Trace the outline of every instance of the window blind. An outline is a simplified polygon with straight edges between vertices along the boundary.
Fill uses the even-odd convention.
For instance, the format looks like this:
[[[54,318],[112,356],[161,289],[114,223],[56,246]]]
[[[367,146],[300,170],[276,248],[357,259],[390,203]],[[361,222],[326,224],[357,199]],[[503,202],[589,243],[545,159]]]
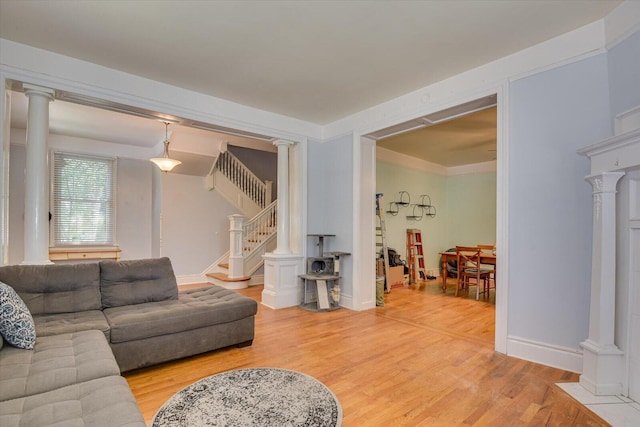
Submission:
[[[115,241],[115,159],[84,156],[64,153],[54,153],[53,190],[53,246],[83,245],[113,245]]]

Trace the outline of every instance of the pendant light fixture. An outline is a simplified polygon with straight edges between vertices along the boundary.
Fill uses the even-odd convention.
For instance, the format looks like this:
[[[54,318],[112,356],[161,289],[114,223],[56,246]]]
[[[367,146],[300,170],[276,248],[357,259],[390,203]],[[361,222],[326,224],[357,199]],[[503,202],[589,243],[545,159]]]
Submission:
[[[165,129],[164,152],[163,157],[155,158],[151,158],[150,161],[154,163],[159,167],[161,171],[165,172],[165,173],[170,171],[176,166],[183,162],[173,159],[169,158],[168,148],[169,144],[168,133],[168,128],[169,122],[165,122]]]

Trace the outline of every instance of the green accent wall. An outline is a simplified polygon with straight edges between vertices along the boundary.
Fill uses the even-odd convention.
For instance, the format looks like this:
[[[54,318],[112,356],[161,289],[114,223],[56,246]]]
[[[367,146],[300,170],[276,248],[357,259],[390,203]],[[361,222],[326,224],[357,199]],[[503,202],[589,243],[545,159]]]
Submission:
[[[493,244],[496,240],[496,172],[453,176],[447,177],[446,182],[447,205],[446,211],[448,226],[446,245],[449,248],[459,245],[465,245],[474,246],[478,244]]]
[[[385,213],[388,246],[397,250],[403,260],[406,260],[406,229],[412,228],[421,230],[422,234],[426,270],[435,270],[439,268],[439,252],[458,245],[493,244],[496,239],[496,172],[451,176],[447,177],[420,171],[381,161],[376,162],[376,193],[383,193],[383,211],[388,211],[390,202],[399,200],[399,191],[406,191],[411,195],[411,205],[420,203],[420,195],[425,194],[430,196],[432,205],[436,207],[436,216],[432,218],[425,216],[419,221],[406,218],[413,213],[413,206],[400,207],[398,215],[394,216]]]

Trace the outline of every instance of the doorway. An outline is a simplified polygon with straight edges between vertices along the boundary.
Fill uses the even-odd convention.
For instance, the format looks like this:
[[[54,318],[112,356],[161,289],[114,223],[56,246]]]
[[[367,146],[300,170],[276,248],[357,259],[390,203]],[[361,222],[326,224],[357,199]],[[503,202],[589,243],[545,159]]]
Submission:
[[[506,150],[501,150],[504,145],[505,125],[502,89],[492,94],[437,111],[414,119],[365,134],[361,140],[361,144],[372,144],[374,153],[371,168],[371,179],[376,180],[377,186],[390,189],[390,194],[385,194],[385,211],[395,201],[397,185],[380,183],[381,179],[392,180],[390,172],[401,172],[408,180],[407,188],[414,182],[419,182],[434,202],[437,212],[434,218],[424,218],[417,225],[424,228],[423,240],[431,239],[435,241],[431,247],[425,247],[425,258],[430,257],[425,266],[428,275],[439,277],[439,253],[458,244],[497,244],[503,270],[499,267],[497,281],[501,282],[500,291],[495,300],[495,349],[506,354],[506,297],[507,293],[506,272],[506,211],[505,196]],[[486,199],[488,190],[492,212],[483,212],[481,222],[486,223],[489,216],[492,225],[474,235],[462,228],[451,231],[455,217],[448,224],[445,215],[458,208],[466,201],[450,202],[447,196],[447,179],[450,192],[465,185],[465,180],[473,185],[483,187],[485,194],[477,196]],[[450,146],[447,153],[444,138],[435,143],[432,149],[441,151],[432,159],[411,155],[411,150],[417,150],[427,130],[454,133],[457,120],[462,124],[466,119],[468,132],[476,136],[460,143],[458,147]],[[404,231],[408,224],[404,221],[400,221],[396,231],[396,240],[390,239],[390,247],[398,246],[402,253],[406,251]],[[482,137],[482,119],[492,115],[492,141]],[[421,189],[415,188],[410,204],[420,203]],[[405,147],[392,147],[393,143],[400,144],[402,139],[409,140]],[[484,156],[472,161],[474,149],[476,157],[480,151]],[[369,168],[363,158],[363,172]],[[468,196],[470,205],[474,204],[473,198]],[[447,165],[447,157],[455,159]],[[464,235],[468,236],[468,241],[461,241]],[[399,212],[398,216],[413,216]],[[438,124],[445,129],[438,130]],[[381,192],[379,187],[374,192]]]

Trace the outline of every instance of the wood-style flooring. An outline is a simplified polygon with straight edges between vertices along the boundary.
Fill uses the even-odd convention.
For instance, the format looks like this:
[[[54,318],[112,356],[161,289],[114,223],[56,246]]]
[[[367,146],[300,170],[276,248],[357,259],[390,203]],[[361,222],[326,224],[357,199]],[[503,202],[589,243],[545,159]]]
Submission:
[[[450,284],[446,295],[441,293],[440,282],[436,280],[403,288],[395,288],[385,298],[385,306],[360,312],[341,309],[330,312],[313,313],[296,307],[275,310],[259,305],[253,346],[243,348],[229,348],[125,374],[147,422],[151,421],[155,413],[174,393],[200,379],[227,370],[251,367],[277,367],[299,371],[317,378],[334,392],[343,406],[343,427],[362,426],[608,426],[605,422],[558,388],[555,382],[576,382],[579,375],[495,353],[493,349],[495,308],[492,300],[475,301],[475,294],[470,297],[453,297],[454,285]],[[262,286],[237,291],[260,301]]]

